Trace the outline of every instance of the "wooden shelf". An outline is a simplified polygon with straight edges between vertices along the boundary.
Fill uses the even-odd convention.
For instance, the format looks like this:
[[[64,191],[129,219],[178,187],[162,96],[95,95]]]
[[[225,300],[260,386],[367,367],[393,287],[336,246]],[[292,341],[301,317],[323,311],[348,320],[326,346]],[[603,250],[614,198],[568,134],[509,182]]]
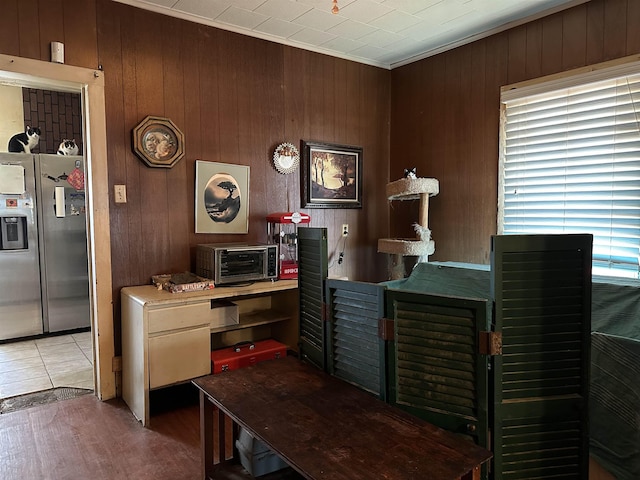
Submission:
[[[211,328],[211,333],[219,333],[243,329],[263,325],[271,324],[289,320],[293,317],[289,314],[272,310],[260,311],[242,314],[240,316],[239,324],[220,327]]]

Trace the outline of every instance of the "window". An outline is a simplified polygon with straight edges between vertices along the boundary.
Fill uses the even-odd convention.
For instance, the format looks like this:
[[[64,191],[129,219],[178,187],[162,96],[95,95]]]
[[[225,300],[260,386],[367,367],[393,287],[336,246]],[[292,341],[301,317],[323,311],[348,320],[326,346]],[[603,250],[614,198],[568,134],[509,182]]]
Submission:
[[[594,235],[593,251],[593,274],[638,278],[640,253],[640,63],[602,68],[592,67],[569,77],[565,76],[541,83],[503,88],[502,96],[498,234],[590,233]]]

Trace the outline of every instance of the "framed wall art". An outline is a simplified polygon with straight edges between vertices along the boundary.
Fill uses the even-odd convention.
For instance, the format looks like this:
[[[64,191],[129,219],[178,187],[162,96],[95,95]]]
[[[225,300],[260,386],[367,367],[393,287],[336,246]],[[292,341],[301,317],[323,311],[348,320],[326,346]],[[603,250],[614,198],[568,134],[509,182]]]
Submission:
[[[362,155],[363,149],[360,147],[303,141],[302,144],[303,156],[301,173],[302,197],[301,206],[308,208],[362,208]]]
[[[203,161],[196,161],[195,210],[195,233],[244,234],[248,233],[249,193],[249,167],[240,165]]]
[[[277,171],[282,174],[289,174],[294,172],[299,167],[299,158],[300,158],[298,149],[292,143],[282,143],[275,149],[273,157],[273,164]]]
[[[170,168],[174,166],[178,161],[184,157],[184,137],[182,133],[170,119],[161,117],[148,116],[133,129],[133,145],[134,151],[144,163],[151,167]]]

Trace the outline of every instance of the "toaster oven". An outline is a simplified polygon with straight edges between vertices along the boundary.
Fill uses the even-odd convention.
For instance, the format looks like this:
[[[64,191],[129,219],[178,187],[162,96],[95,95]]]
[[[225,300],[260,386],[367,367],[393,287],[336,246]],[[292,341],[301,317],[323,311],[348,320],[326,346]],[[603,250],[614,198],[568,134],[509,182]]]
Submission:
[[[215,285],[249,282],[265,280],[276,280],[278,276],[278,245],[233,243],[220,244],[201,244],[197,246],[196,259],[196,275],[213,280]]]

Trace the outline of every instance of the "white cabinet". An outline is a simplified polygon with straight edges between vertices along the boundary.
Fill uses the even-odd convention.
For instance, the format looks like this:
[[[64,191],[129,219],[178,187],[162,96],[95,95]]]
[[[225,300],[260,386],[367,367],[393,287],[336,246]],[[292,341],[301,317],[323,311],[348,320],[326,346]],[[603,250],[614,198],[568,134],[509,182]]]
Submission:
[[[149,391],[183,382],[211,373],[210,351],[245,340],[260,340],[266,338],[273,338],[287,345],[290,349],[297,350],[298,329],[297,325],[298,305],[297,280],[282,280],[275,282],[260,282],[240,287],[217,287],[208,291],[172,293],[158,289],[151,285],[126,287],[121,290],[122,344],[122,390],[123,398],[135,416],[146,426],[149,422]],[[222,299],[231,301],[238,305],[239,322],[234,325],[219,327],[215,307]]]

